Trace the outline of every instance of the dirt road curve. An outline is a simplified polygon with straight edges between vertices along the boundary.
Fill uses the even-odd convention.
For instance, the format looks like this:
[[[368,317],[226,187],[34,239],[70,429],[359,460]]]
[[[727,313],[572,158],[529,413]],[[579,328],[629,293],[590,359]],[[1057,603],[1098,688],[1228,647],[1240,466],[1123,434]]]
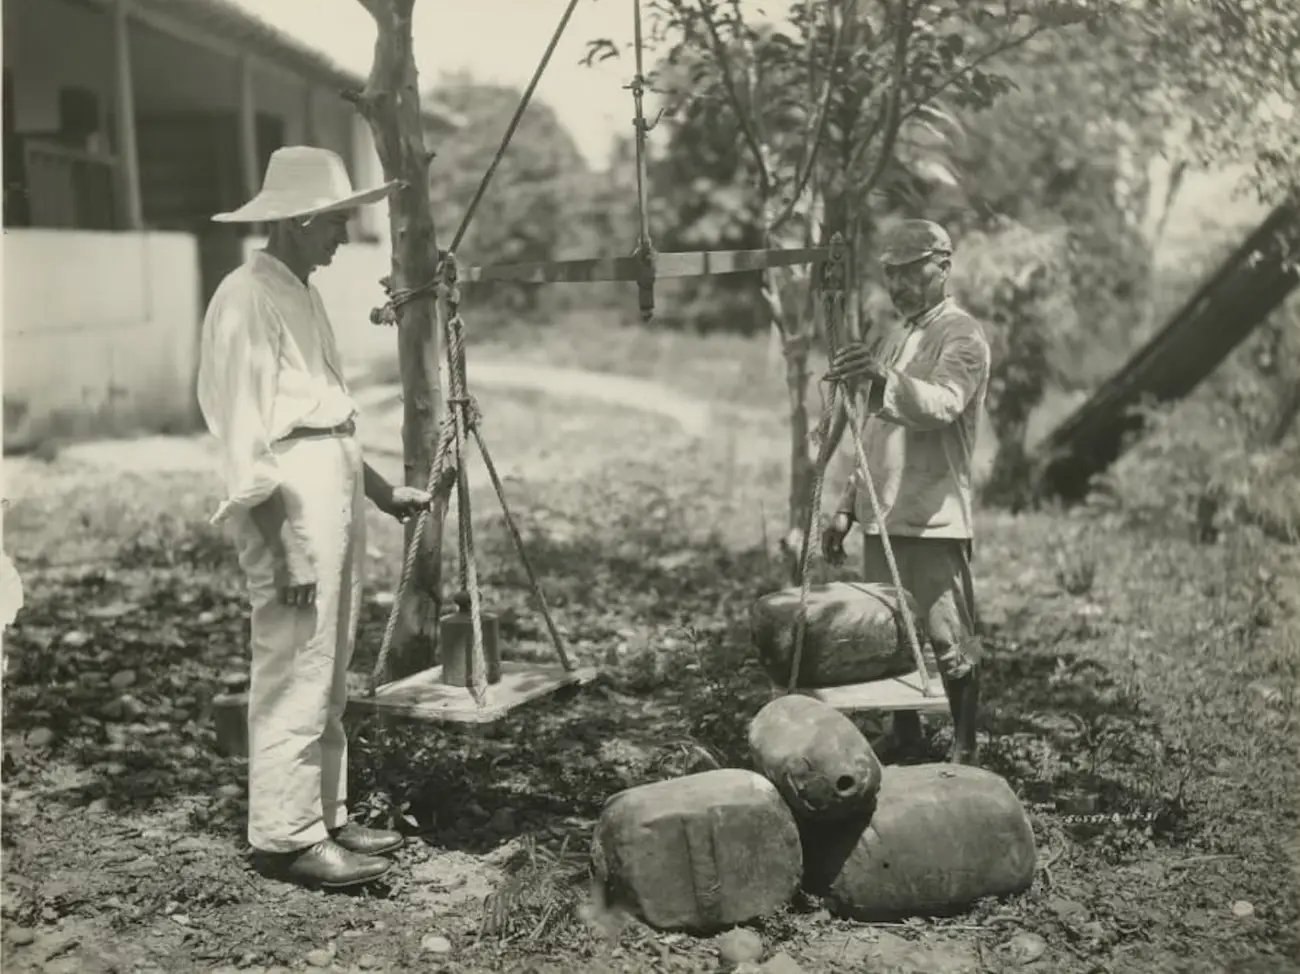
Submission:
[[[474,389],[496,389],[533,391],[556,397],[591,401],[658,414],[674,420],[692,435],[703,436],[707,430],[712,409],[711,404],[685,395],[658,383],[616,374],[522,363],[475,360],[468,368],[470,386]],[[369,409],[398,402],[400,391],[397,385],[373,386],[355,395],[359,403]]]
[[[489,396],[480,396],[483,405],[490,408],[490,390],[531,391],[561,398],[581,400],[657,414],[676,421],[688,435],[703,437],[708,429],[713,410],[709,403],[690,398],[656,383],[612,374],[500,362],[478,362],[471,367],[471,383],[475,388],[489,390]],[[155,436],[91,441],[69,445],[61,451],[65,457],[103,468],[159,472],[215,469],[218,461],[212,440],[202,434],[189,436]],[[365,443],[369,450],[400,455],[400,388],[394,384],[354,389],[354,396],[362,413]],[[42,468],[44,463],[14,456],[6,460],[7,477],[20,481],[31,462]]]

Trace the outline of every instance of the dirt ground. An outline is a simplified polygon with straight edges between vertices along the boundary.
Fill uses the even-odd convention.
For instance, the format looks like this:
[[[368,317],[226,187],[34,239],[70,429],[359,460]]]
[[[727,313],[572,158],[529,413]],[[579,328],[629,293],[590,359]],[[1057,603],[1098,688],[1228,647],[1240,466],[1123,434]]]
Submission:
[[[603,668],[596,686],[476,734],[358,721],[352,730],[352,809],[362,819],[400,825],[409,838],[390,883],[357,895],[311,893],[258,877],[246,860],[244,763],[217,754],[210,705],[224,675],[245,669],[245,603],[227,546],[204,523],[215,496],[203,449],[188,441],[158,441],[152,468],[74,451],[53,461],[6,461],[5,546],[23,575],[26,605],[4,640],[3,970],[19,972],[207,971],[710,972],[720,969],[717,941],[659,932],[595,906],[586,883],[590,831],[605,798],[625,786],[744,760],[744,725],[769,692],[750,664],[745,627],[752,598],[771,585],[773,566],[759,547],[764,523],[780,520],[782,441],[752,427],[703,441],[663,416],[586,411],[525,397],[494,403],[488,429],[558,621],[578,656]],[[1298,970],[1295,686],[1300,664],[1295,550],[1243,535],[1209,547],[1145,538],[1105,518],[984,516],[976,564],[991,653],[983,742],[986,765],[1006,777],[1029,807],[1041,858],[1034,889],[1007,902],[984,902],[955,919],[866,926],[837,921],[811,898],[754,925],[769,958],[783,954],[803,972],[1280,972]],[[515,654],[545,643],[497,518],[476,492],[485,584]],[[357,673],[367,671],[401,551],[397,526],[377,525]],[[1106,820],[1082,823],[1067,811],[1094,807]],[[930,743],[942,755],[947,729],[939,724]]]

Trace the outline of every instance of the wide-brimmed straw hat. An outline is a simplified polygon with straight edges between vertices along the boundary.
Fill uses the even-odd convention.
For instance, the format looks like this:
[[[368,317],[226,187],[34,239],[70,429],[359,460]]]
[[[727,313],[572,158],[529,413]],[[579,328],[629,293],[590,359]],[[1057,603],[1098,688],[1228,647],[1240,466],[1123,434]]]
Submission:
[[[231,223],[242,222],[249,223],[270,222],[350,209],[380,201],[401,184],[396,179],[378,187],[358,192],[354,190],[342,159],[334,151],[314,146],[286,146],[273,151],[268,163],[261,191],[251,200],[234,211],[216,214],[211,219],[215,222]]]

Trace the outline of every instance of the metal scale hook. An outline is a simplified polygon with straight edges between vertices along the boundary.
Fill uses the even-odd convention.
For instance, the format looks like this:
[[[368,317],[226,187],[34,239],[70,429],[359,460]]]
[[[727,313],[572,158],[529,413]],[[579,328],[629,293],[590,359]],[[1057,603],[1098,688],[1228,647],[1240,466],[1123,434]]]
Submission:
[[[639,230],[637,244],[632,256],[638,259],[637,283],[641,320],[646,323],[653,319],[654,311],[654,285],[656,277],[656,253],[650,231],[647,195],[648,191],[647,136],[662,118],[663,109],[659,110],[653,121],[648,121],[644,114],[643,100],[646,87],[643,66],[643,39],[640,0],[633,0],[634,24],[635,74],[630,84],[623,86],[633,94],[635,109],[634,119]]]

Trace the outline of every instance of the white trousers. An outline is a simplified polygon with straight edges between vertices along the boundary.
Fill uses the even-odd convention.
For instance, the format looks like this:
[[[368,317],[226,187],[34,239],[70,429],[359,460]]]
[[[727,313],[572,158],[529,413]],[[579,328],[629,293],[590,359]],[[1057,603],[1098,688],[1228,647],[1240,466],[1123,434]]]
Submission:
[[[342,720],[347,701],[346,673],[353,653],[366,551],[361,447],[354,437],[319,437],[286,441],[274,445],[283,480],[281,488],[287,511],[286,535],[315,566],[317,590],[314,606],[285,606],[276,591],[272,553],[246,514],[231,521],[251,601],[251,673],[249,693],[249,843],[264,852],[287,852],[313,845],[347,821],[347,743]]]

